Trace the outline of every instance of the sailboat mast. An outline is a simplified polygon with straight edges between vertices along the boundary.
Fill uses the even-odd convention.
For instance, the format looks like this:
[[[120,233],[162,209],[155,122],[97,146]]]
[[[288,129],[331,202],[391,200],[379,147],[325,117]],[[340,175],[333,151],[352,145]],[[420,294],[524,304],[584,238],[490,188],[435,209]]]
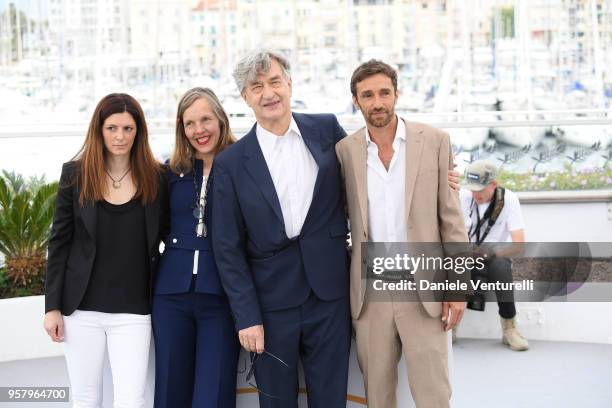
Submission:
[[[595,78],[594,101],[598,108],[605,108],[604,103],[604,94],[603,71],[602,67],[603,63],[603,59],[601,54],[600,39],[598,15],[597,4],[597,0],[591,0],[590,2],[592,37],[592,44],[595,73]]]
[[[20,12],[16,5],[15,6],[14,11],[15,9],[16,40],[17,62],[21,61],[23,57],[22,41],[21,34],[21,23]]]

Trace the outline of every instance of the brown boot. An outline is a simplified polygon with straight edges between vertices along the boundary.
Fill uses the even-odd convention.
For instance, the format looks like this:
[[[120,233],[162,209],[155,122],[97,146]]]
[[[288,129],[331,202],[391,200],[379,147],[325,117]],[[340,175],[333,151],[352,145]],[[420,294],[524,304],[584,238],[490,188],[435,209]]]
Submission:
[[[521,335],[516,327],[516,322],[515,318],[507,319],[500,317],[501,324],[503,333],[502,339],[503,343],[509,346],[511,350],[518,351],[526,351],[529,347],[528,341]]]

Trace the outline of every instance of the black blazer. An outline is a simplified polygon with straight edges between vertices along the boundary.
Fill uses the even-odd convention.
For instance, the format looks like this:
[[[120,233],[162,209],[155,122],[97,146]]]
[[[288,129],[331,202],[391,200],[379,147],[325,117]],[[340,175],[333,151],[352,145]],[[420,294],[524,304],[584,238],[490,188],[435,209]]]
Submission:
[[[79,203],[79,188],[75,181],[75,174],[78,170],[78,164],[73,161],[63,164],[56,201],[56,206],[48,249],[48,255],[45,285],[45,312],[56,309],[69,316],[77,309],[86,291],[96,254],[96,237],[97,207],[95,203],[87,202],[83,207]],[[167,181],[165,171],[161,170],[159,179],[158,198],[153,202],[145,205],[145,215],[147,234],[147,247],[149,251],[149,264],[152,280],[156,270],[159,257],[159,245],[165,229],[168,229],[167,209],[168,203]]]

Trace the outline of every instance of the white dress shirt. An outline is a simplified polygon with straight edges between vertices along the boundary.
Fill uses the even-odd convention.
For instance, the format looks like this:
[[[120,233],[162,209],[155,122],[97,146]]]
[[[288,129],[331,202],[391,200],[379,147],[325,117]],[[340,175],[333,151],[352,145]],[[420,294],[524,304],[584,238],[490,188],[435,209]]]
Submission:
[[[367,143],[367,179],[368,201],[368,214],[369,220],[368,225],[370,242],[407,242],[406,217],[406,201],[405,189],[406,169],[406,140],[405,125],[402,119],[398,117],[396,133],[392,145],[394,152],[387,172],[378,155],[378,147],[370,138],[369,133],[366,126],[365,136]]]
[[[293,238],[299,235],[311,204],[315,184],[318,172],[318,167],[303,139],[296,123],[292,116],[290,127],[284,135],[278,136],[268,131],[258,124],[256,128],[256,135],[270,173],[280,203],[286,231],[288,238]]]

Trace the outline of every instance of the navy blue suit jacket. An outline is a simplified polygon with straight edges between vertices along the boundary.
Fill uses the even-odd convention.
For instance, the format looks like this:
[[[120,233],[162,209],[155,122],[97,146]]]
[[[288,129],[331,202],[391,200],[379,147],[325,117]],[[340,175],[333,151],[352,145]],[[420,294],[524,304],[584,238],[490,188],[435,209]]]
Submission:
[[[204,218],[208,232],[206,237],[197,237],[196,232],[197,219],[193,215],[193,210],[196,200],[196,191],[194,185],[194,171],[182,175],[178,175],[167,169],[167,176],[169,187],[170,232],[164,238],[165,250],[161,257],[154,287],[154,294],[175,294],[188,292],[191,284],[195,250],[199,250],[197,276],[194,291],[200,293],[223,294],[212,250],[211,238],[213,234],[211,219],[214,194],[210,185],[207,192],[207,201]],[[198,194],[201,188],[203,164],[202,160],[195,160],[195,174]]]
[[[293,239],[287,238],[280,204],[273,182],[257,138],[255,125],[243,138],[216,157],[213,168],[214,181],[213,246],[221,281],[229,299],[238,330],[262,323],[262,312],[286,309],[301,305],[313,291],[320,299],[327,301],[341,298],[348,295],[348,277],[346,243],[347,225],[342,195],[340,167],[336,157],[334,146],[345,134],[334,115],[324,114],[311,115],[293,113],[294,117],[305,143],[319,167],[311,205],[299,236]]]

